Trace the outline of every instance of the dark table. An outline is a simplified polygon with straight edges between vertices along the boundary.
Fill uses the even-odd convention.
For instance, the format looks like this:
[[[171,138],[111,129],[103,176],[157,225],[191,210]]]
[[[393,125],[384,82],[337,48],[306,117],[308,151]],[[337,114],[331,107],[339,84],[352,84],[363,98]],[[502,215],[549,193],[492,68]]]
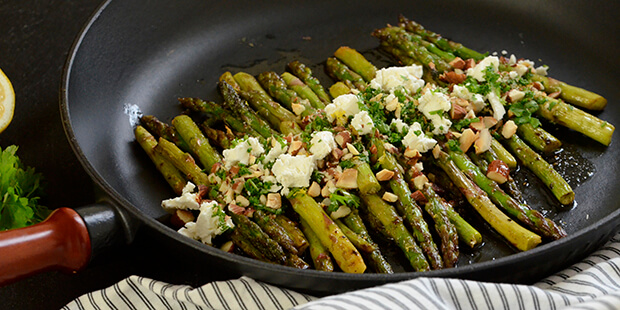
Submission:
[[[43,203],[51,208],[64,207],[76,207],[94,202],[97,190],[74,154],[66,138],[60,118],[59,95],[62,73],[66,58],[74,40],[83,26],[102,1],[98,0],[4,0],[0,2],[0,67],[11,80],[16,94],[16,108],[14,118],[7,130],[0,134],[0,148],[14,144],[19,146],[18,154],[25,165],[32,166],[46,178],[48,184]],[[141,231],[132,245],[113,249],[94,259],[86,269],[75,274],[49,272],[0,288],[0,309],[58,309],[75,298],[85,293],[107,287],[131,275],[138,275],[176,284],[200,285],[212,281],[233,277],[207,265],[199,270],[188,270],[182,267],[186,262],[172,251],[167,251],[154,241],[153,232]]]

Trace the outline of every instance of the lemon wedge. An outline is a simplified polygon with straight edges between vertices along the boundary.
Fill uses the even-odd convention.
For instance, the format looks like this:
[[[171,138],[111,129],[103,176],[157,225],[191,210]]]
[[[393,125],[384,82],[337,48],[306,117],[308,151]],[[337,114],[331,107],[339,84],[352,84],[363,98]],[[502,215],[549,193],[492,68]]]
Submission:
[[[4,131],[8,126],[12,120],[14,112],[15,104],[15,94],[11,82],[0,68],[0,132]]]

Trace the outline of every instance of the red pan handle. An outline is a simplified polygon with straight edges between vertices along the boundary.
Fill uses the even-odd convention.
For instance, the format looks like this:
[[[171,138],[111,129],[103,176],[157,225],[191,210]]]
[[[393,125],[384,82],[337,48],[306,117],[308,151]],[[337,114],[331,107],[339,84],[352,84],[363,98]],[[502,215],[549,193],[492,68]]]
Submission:
[[[91,257],[91,240],[85,222],[77,212],[69,208],[58,208],[46,220],[38,224],[23,228],[0,232],[0,286],[10,283],[34,274],[50,270],[58,270],[68,272],[78,271],[87,265]]]

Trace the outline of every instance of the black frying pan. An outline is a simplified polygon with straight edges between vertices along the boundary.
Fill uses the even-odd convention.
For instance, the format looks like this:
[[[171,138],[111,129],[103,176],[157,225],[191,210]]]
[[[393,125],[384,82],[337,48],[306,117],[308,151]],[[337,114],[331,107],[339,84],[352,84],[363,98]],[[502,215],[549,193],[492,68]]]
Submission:
[[[192,96],[220,101],[215,85],[220,74],[227,70],[256,74],[265,70],[283,71],[286,63],[294,58],[311,65],[326,86],[331,82],[322,72],[321,63],[341,45],[347,45],[363,52],[379,66],[387,65],[389,59],[377,51],[378,41],[370,36],[371,30],[395,22],[399,12],[433,30],[480,51],[506,51],[551,67],[550,73],[557,78],[602,94],[609,99],[608,108],[598,116],[618,126],[620,119],[616,73],[620,68],[616,60],[618,20],[618,4],[606,1],[597,7],[584,0],[569,6],[562,1],[525,1],[515,2],[493,1],[350,1],[235,1],[159,0],[149,1],[125,0],[105,2],[78,39],[67,62],[62,95],[62,114],[67,134],[84,167],[108,195],[109,201],[99,206],[78,211],[86,218],[95,252],[119,235],[130,239],[139,226],[146,225],[161,233],[161,240],[184,252],[204,258],[213,264],[274,284],[322,293],[343,291],[420,276],[453,277],[491,281],[530,282],[578,260],[598,247],[620,228],[618,159],[620,149],[617,133],[608,149],[561,128],[556,131],[571,151],[581,154],[583,162],[593,165],[596,173],[576,187],[576,205],[568,207],[557,206],[535,183],[528,189],[531,206],[545,209],[550,217],[564,226],[570,237],[518,254],[485,227],[485,245],[481,251],[464,251],[458,268],[423,273],[405,272],[389,275],[328,273],[278,266],[223,252],[183,237],[165,225],[166,214],[159,203],[173,194],[133,138],[132,123],[125,107],[137,105],[142,112],[168,120],[181,112],[175,98]]]

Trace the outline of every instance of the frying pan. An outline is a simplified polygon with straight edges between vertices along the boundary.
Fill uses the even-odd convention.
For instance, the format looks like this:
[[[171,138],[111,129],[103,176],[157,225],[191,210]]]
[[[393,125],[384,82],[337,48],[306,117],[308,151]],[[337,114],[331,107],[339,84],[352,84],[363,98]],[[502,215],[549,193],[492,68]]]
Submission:
[[[618,156],[620,151],[617,133],[607,148],[566,130],[552,128],[553,132],[564,140],[567,152],[559,155],[568,158],[576,177],[569,180],[576,190],[576,203],[571,206],[559,206],[523,172],[530,204],[564,226],[570,236],[518,254],[483,224],[479,228],[484,232],[485,244],[479,251],[463,251],[457,268],[418,273],[405,269],[392,275],[328,273],[269,264],[221,251],[181,236],[166,225],[167,214],[160,208],[160,201],[174,195],[134,140],[132,128],[136,124],[127,107],[138,107],[142,113],[155,115],[167,121],[180,112],[176,97],[199,97],[217,101],[216,80],[225,71],[245,71],[254,75],[265,70],[283,71],[286,63],[295,59],[310,65],[326,86],[331,83],[322,70],[321,63],[343,44],[361,51],[379,66],[388,65],[389,58],[377,51],[378,41],[369,35],[372,30],[396,22],[397,15],[401,13],[429,28],[477,50],[512,54],[551,66],[551,76],[602,94],[609,99],[608,108],[597,116],[616,125],[620,123],[616,72],[620,69],[616,59],[618,23],[615,14],[619,5],[611,0],[593,7],[589,1],[572,2],[570,7],[562,1],[387,1],[205,1],[187,0],[165,1],[111,0],[103,3],[77,39],[68,58],[62,85],[61,111],[67,137],[84,167],[106,195],[98,205],[57,211],[45,224],[0,234],[0,281],[14,281],[33,272],[52,269],[74,270],[84,268],[92,256],[117,242],[130,242],[143,226],[158,232],[163,244],[182,253],[205,259],[206,263],[277,285],[322,294],[339,292],[422,276],[445,277],[517,283],[527,283],[565,267],[593,251],[620,229]],[[76,228],[66,233],[62,228]],[[26,242],[40,242],[38,247]],[[34,252],[36,259],[26,258]]]

